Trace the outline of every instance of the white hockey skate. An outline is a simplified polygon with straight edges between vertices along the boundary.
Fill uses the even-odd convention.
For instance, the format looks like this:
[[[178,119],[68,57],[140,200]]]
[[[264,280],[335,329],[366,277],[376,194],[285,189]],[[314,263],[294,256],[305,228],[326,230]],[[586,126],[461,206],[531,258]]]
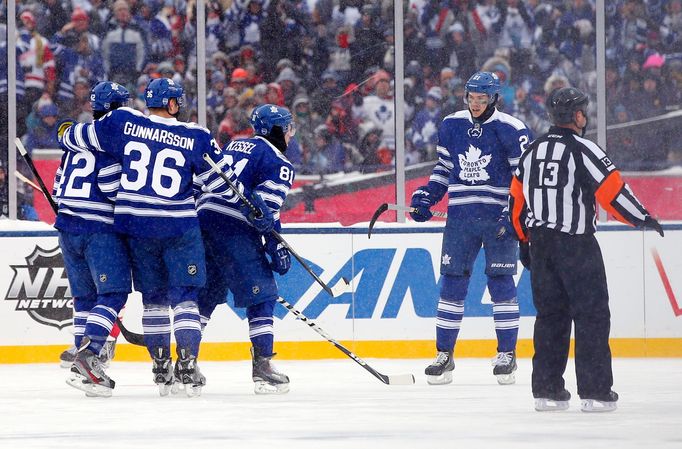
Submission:
[[[426,368],[425,372],[428,384],[433,385],[444,385],[452,382],[452,374],[455,367],[453,356],[453,351],[446,352],[444,351],[439,351],[433,363]]]
[[[581,411],[591,413],[609,412],[617,410],[617,402],[619,397],[617,393],[611,390],[607,395],[593,398],[581,398]]]
[[[73,363],[70,370],[70,375],[65,382],[70,386],[85,392],[88,397],[98,396],[101,397],[111,397],[115,382],[107,376],[102,367],[99,359],[90,349],[85,349],[87,342],[84,342]]]
[[[257,394],[284,394],[289,392],[289,380],[288,376],[277,371],[274,365],[271,361],[275,354],[268,357],[261,356],[258,348],[251,347],[252,361],[252,378],[254,382],[254,392]]]
[[[201,395],[202,387],[206,385],[206,378],[201,374],[196,360],[196,356],[190,354],[189,350],[185,348],[178,348],[179,358],[175,363],[174,372],[174,383],[171,390],[173,394],[179,393],[180,389],[184,388],[185,392],[188,397],[197,397]]]
[[[515,375],[514,373],[517,369],[515,351],[509,352],[498,352],[495,358],[492,359],[492,365],[494,366],[493,373],[497,378],[498,384],[503,385],[510,385],[515,383]]]
[[[543,412],[548,411],[563,411],[569,409],[569,401],[571,397],[570,392],[564,389],[564,390],[555,394],[548,395],[545,397],[535,397],[535,410]]]
[[[173,366],[169,348],[157,347],[152,350],[154,355],[152,359],[153,365],[152,370],[154,383],[158,386],[160,396],[168,396],[173,388],[175,382],[174,381]]]

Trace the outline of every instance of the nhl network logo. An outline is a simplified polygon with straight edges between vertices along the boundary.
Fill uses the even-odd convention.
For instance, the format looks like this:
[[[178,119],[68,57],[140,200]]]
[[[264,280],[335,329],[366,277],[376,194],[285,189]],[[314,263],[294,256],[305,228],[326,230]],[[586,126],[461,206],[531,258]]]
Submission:
[[[26,265],[10,265],[14,273],[10,286],[5,296],[6,301],[16,301],[15,310],[27,312],[31,318],[42,324],[56,327],[61,329],[72,324],[72,307],[73,303],[61,253],[58,247],[51,250],[45,250],[37,246],[26,259]]]

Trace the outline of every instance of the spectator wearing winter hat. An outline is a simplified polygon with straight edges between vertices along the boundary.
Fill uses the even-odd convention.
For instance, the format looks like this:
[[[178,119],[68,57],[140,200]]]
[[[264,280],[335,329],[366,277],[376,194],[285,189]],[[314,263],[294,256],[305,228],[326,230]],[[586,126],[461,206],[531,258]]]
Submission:
[[[242,94],[247,87],[248,73],[244,68],[238,67],[232,71],[230,78],[230,87],[234,88],[238,93],[238,94]]]
[[[56,63],[53,53],[50,49],[48,40],[38,32],[36,19],[32,11],[26,10],[19,15],[22,26],[20,30],[17,45],[21,51],[18,57],[24,73],[25,101],[32,106],[42,95],[53,97],[55,93],[56,71]]]
[[[374,94],[364,98],[362,108],[358,111],[361,115],[354,117],[357,121],[372,120],[378,127],[382,129],[382,146],[386,146],[393,151],[395,150],[395,108],[392,96],[390,82],[390,76],[387,72],[380,70],[374,74],[375,83],[374,88]]]
[[[416,114],[412,124],[412,145],[413,151],[406,155],[406,162],[408,165],[417,163],[422,161],[435,159],[436,155],[437,133],[438,126],[443,118],[441,111],[441,103],[443,99],[442,91],[440,87],[431,87],[428,92],[423,107]]]
[[[291,68],[284,68],[277,77],[275,81],[281,86],[285,105],[291,105],[297,93],[300,80]]]
[[[87,13],[82,8],[75,8],[71,15],[71,20],[60,29],[52,38],[52,42],[69,47],[75,50],[79,44],[82,36],[85,35],[88,40],[89,47],[94,52],[99,52],[101,43],[99,37],[89,30],[90,19]]]
[[[56,105],[50,101],[46,101],[37,107],[36,114],[38,120],[35,126],[29,127],[29,131],[24,141],[25,146],[32,150],[38,148],[58,148],[59,144],[57,140],[57,123],[59,111]]]
[[[207,96],[206,104],[208,109],[209,109],[214,113],[216,117],[221,117],[224,115],[225,111],[223,107],[223,93],[226,87],[227,87],[225,75],[220,71],[215,71],[211,74],[210,83],[210,87]]]
[[[300,150],[301,164],[306,164],[309,160],[314,148],[314,129],[321,124],[321,121],[315,117],[312,111],[310,100],[306,94],[298,94],[293,100],[291,109],[297,128],[295,138],[299,144]]]
[[[313,91],[310,97],[312,109],[317,116],[317,117],[326,118],[329,114],[331,106],[331,101],[335,98],[341,95],[342,91],[338,84],[338,76],[332,71],[326,70],[322,75],[322,85]]]
[[[102,42],[102,54],[108,79],[124,85],[133,85],[142,71],[145,60],[145,38],[143,30],[133,23],[130,8],[125,0],[116,0],[113,6],[114,16],[110,29],[105,36]]]
[[[446,48],[449,56],[448,63],[448,67],[452,68],[458,76],[476,72],[478,66],[477,59],[477,53],[476,48],[471,39],[467,39],[464,27],[461,22],[456,21],[448,29],[448,38],[446,42]]]

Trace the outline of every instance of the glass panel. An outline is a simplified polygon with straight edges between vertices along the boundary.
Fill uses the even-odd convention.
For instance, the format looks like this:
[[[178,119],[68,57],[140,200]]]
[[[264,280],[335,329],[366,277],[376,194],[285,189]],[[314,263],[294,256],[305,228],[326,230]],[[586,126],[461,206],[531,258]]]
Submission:
[[[679,112],[682,101],[682,61],[679,57],[682,46],[682,29],[679,19],[682,9],[682,1],[658,2],[638,2],[630,0],[623,3],[608,0],[606,21],[607,33],[606,85],[607,93],[607,141],[609,153],[617,167],[624,171],[624,177],[640,200],[651,213],[661,219],[682,219],[682,117]]]
[[[4,3],[0,5],[0,218],[5,218],[9,216],[8,150],[8,113],[9,109],[8,98],[8,65],[7,42],[7,21],[6,6]]]
[[[17,5],[17,56],[20,65],[17,95],[17,133],[34,161],[37,170],[47,187],[51,189],[62,153],[56,139],[56,127],[61,120],[68,119],[85,122],[93,119],[90,103],[90,91],[99,81],[108,80],[125,85],[133,98],[131,106],[141,111],[145,110],[144,89],[151,78],[162,76],[171,77],[186,87],[188,108],[185,114],[189,117],[193,108],[196,121],[196,65],[192,66],[195,71],[187,70],[187,59],[195,50],[195,25],[186,23],[187,14],[194,14],[193,2],[189,7],[182,1],[129,2],[118,0],[109,4],[101,0],[88,0],[65,3],[52,1],[24,3]],[[38,220],[53,223],[55,218],[50,206],[41,193],[21,181],[18,185],[18,215],[19,219]],[[34,178],[27,165],[20,158],[16,168],[30,180]]]

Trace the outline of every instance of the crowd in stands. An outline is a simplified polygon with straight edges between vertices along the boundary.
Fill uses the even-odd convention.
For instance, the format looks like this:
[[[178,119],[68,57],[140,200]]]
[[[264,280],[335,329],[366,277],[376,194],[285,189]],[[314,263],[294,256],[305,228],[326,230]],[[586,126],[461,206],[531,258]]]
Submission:
[[[255,105],[265,102],[288,106],[295,116],[299,131],[287,154],[301,173],[318,174],[355,170],[371,172],[391,167],[395,159],[394,52],[393,0],[214,0],[206,2],[208,126],[221,145],[251,133],[247,118]],[[545,97],[553,88],[572,85],[592,94],[591,121],[596,124],[595,4],[589,0],[412,0],[405,4],[404,25],[406,164],[436,159],[435,146],[438,123],[446,115],[464,108],[464,83],[476,70],[496,71],[502,82],[499,108],[525,121],[536,136],[549,127],[544,104]],[[72,117],[81,121],[90,119],[89,90],[98,80],[107,79],[124,84],[135,96],[135,108],[144,109],[143,91],[150,79],[164,75],[184,85],[189,120],[197,120],[195,0],[31,0],[18,2],[17,52],[20,68],[19,133],[30,148],[57,146],[53,132],[57,119]],[[682,105],[682,0],[615,0],[606,2],[607,123],[617,124],[659,116]],[[648,125],[623,127],[608,133],[608,150],[625,169],[654,170],[682,163],[679,119],[658,121]],[[0,48],[0,59],[6,60],[6,48]]]

